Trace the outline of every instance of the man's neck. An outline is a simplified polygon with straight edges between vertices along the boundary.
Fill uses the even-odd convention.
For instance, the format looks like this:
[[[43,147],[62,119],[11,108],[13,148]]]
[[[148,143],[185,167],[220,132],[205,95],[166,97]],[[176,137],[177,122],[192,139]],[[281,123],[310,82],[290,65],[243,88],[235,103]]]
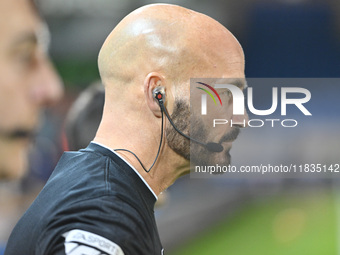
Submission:
[[[157,196],[163,191],[173,184],[175,181],[177,179],[184,174],[189,171],[189,163],[177,154],[172,150],[164,143],[162,146],[159,157],[150,171],[146,172],[141,165],[138,160],[133,154],[126,151],[115,151],[117,153],[136,169],[136,170],[148,184]],[[132,152],[136,154],[139,159],[143,164],[148,171],[149,169],[155,159],[157,151],[156,146],[146,146],[148,145],[139,146],[135,144],[131,150]],[[111,143],[110,140],[104,139],[97,135],[94,140],[94,142],[98,143],[112,150],[119,149],[130,149],[125,147],[123,145],[119,146],[119,143]]]

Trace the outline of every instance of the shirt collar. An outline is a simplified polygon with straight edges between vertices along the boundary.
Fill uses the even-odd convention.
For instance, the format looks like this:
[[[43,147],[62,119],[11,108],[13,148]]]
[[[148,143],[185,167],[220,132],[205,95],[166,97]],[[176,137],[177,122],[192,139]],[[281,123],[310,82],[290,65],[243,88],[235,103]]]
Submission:
[[[154,191],[152,189],[146,181],[138,171],[124,158],[116,152],[110,148],[102,144],[97,142],[91,141],[91,143],[95,144],[109,150],[119,157],[121,159],[134,170],[134,171],[144,183],[154,196],[156,199],[157,201],[158,199],[158,198]]]

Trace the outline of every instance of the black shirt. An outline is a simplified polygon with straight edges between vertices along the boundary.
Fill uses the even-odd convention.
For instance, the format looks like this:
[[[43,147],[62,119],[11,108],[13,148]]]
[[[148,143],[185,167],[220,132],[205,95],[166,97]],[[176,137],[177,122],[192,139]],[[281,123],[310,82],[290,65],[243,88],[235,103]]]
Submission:
[[[114,152],[95,143],[91,143],[87,148],[76,152],[65,152],[44,188],[17,224],[10,236],[5,255],[32,255],[65,254],[66,242],[68,246],[66,254],[82,254],[80,250],[92,249],[97,250],[99,254],[123,254],[119,251],[120,247],[125,255],[152,254],[162,254],[162,248],[155,221],[153,208],[156,201],[156,197],[132,168]],[[79,253],[73,252],[79,249]],[[67,234],[72,233],[73,237]]]

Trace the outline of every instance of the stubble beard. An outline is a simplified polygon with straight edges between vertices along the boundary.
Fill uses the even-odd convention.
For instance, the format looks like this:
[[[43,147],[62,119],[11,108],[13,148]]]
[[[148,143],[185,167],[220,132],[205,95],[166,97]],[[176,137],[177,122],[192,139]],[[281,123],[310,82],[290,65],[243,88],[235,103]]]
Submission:
[[[205,166],[216,165],[216,164],[229,166],[231,162],[230,148],[225,149],[219,153],[209,151],[203,146],[194,142],[192,142],[178,133],[168,121],[166,131],[166,136],[167,142],[170,148],[179,155],[190,161],[192,167],[197,166]],[[198,116],[190,115],[190,106],[183,100],[176,100],[173,113],[172,112],[171,118],[175,125],[179,130],[193,138],[206,143],[207,142],[208,132],[202,120]],[[222,137],[219,142],[221,143],[225,141],[231,141],[235,140],[240,131],[236,126],[231,131]]]

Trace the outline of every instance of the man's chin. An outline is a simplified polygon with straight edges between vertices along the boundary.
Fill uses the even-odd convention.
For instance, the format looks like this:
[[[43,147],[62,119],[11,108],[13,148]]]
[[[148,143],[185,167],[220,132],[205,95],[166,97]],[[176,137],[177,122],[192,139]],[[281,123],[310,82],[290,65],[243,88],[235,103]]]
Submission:
[[[224,149],[222,152],[211,152],[202,147],[200,148],[195,146],[191,148],[191,166],[216,166],[216,163],[217,164],[221,166],[229,166],[231,161],[231,157],[230,152],[231,146],[227,146],[223,145]]]
[[[231,147],[231,143],[224,143],[226,144],[222,144],[224,148],[224,150],[223,151],[219,153],[215,153],[212,158],[213,158],[212,161],[214,161],[213,163],[221,165],[229,166],[231,162],[231,157],[230,153]]]

